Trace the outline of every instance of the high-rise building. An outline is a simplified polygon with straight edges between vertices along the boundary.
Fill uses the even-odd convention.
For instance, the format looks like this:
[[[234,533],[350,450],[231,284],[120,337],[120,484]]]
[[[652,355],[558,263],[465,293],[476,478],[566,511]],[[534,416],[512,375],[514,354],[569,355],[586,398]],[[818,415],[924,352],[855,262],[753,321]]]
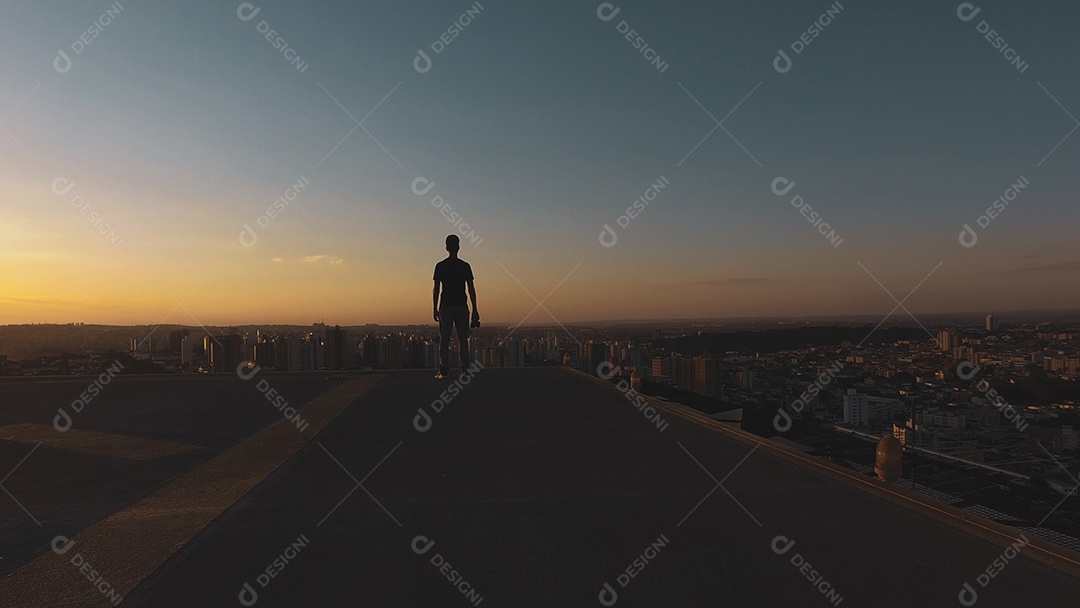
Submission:
[[[608,360],[608,346],[601,342],[594,342],[590,340],[585,343],[587,356],[586,361],[587,366],[585,371],[593,375],[598,375],[600,364]]]
[[[180,346],[181,366],[189,367],[194,363],[195,349],[194,341],[190,335],[182,337]]]
[[[169,333],[169,354],[182,354],[182,340],[190,335],[190,329],[181,329]]]
[[[433,369],[438,367],[439,346],[437,341],[424,341],[424,368],[429,369]]]
[[[938,346],[940,351],[951,353],[960,346],[960,340],[956,329],[951,328],[949,329],[943,329],[938,331]]]
[[[308,336],[301,336],[290,339],[288,345],[289,350],[288,356],[290,371],[313,371],[314,357],[312,350],[312,345]]]
[[[309,333],[305,339],[309,346],[310,356],[310,364],[307,369],[312,370],[326,369],[326,350],[322,331],[319,333]],[[317,328],[323,324],[315,324]]]
[[[253,355],[254,363],[260,367],[269,369],[273,369],[276,367],[274,343],[269,342],[262,342],[254,344]]]
[[[311,351],[311,343],[306,339],[292,339],[288,341],[288,353],[287,357],[288,361],[289,371],[308,371],[312,370],[313,358]]]
[[[543,358],[547,360],[557,360],[561,361],[561,357],[559,351],[559,336],[555,331],[551,330],[544,331],[544,336],[541,341],[543,352]]]
[[[293,371],[292,360],[290,357],[290,344],[292,340],[284,338],[278,338],[273,342],[274,360],[274,369],[277,371]]]
[[[145,359],[150,357],[154,351],[154,340],[153,336],[149,336],[140,341],[137,337],[130,340],[130,354],[133,356],[139,355],[138,358]]]
[[[720,399],[723,394],[723,390],[720,379],[721,375],[721,363],[719,359],[714,357],[701,356],[692,358],[693,367],[692,386],[692,392],[716,399]]]
[[[424,340],[414,336],[409,336],[408,343],[407,367],[421,369],[426,367],[425,362],[425,350],[426,344]]]
[[[852,424],[858,427],[865,427],[869,425],[869,399],[867,395],[863,394],[858,394],[855,389],[849,389],[847,394],[843,396],[843,410],[844,414],[843,423]]]
[[[993,314],[986,315],[985,324],[985,328],[987,332],[993,333],[998,331],[998,321]]]
[[[364,367],[382,367],[386,362],[386,339],[371,335],[364,337]]]
[[[237,333],[217,337],[209,336],[205,338],[205,345],[210,369],[215,373],[235,373],[241,362],[242,337]]]
[[[524,341],[513,339],[507,341],[505,345],[506,357],[506,363],[507,367],[520,367],[525,365],[525,346]]]
[[[741,366],[738,371],[736,377],[739,389],[749,390],[754,388],[754,369],[749,366]]]
[[[693,374],[694,368],[691,360],[676,353],[671,355],[671,377],[674,384],[679,390],[689,391],[693,391]]]
[[[667,378],[671,376],[671,357],[661,357],[657,356],[652,358],[652,376],[659,377],[663,377]]]
[[[391,369],[400,369],[404,367],[405,359],[405,337],[399,334],[393,334],[387,337],[387,361],[386,366]]]
[[[329,370],[343,370],[352,367],[354,349],[350,340],[348,331],[341,329],[339,325],[326,331],[326,342],[325,346],[326,360],[325,368]]]

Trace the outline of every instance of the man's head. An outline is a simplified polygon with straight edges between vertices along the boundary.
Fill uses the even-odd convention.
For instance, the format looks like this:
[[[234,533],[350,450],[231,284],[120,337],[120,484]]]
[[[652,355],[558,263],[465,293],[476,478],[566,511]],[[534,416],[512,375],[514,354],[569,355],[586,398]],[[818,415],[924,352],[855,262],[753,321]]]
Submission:
[[[446,237],[445,243],[447,251],[451,253],[455,253],[459,251],[460,247],[460,241],[458,235],[451,234]]]

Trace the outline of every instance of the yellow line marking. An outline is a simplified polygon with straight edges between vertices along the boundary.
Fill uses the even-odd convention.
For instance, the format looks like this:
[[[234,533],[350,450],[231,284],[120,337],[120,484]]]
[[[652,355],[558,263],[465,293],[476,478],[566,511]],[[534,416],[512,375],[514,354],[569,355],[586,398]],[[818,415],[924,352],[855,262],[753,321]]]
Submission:
[[[6,605],[62,607],[110,604],[101,590],[79,568],[80,563],[91,564],[94,573],[120,596],[126,595],[227,509],[293,456],[361,395],[381,380],[382,376],[362,376],[343,383],[316,397],[300,409],[300,416],[310,424],[302,431],[283,418],[127,507],[86,528],[73,537],[74,544],[62,556],[50,549],[0,580],[0,595]]]

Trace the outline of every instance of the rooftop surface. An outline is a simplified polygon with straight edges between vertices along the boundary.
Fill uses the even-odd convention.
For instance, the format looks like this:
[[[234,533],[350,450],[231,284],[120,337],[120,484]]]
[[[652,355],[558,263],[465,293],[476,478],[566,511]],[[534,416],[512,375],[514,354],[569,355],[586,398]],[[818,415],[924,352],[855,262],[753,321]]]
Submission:
[[[967,583],[981,606],[1071,606],[1080,593],[1076,554],[1029,537],[1030,544],[1015,544],[1020,532],[969,516],[876,481],[673,409],[659,411],[661,429],[614,387],[565,368],[484,369],[469,381],[435,380],[428,371],[375,374],[261,374],[247,381],[234,376],[117,377],[77,413],[70,406],[92,381],[85,378],[0,381],[0,531],[0,594],[6,606],[109,606],[120,596],[124,606],[353,606],[698,606],[957,605]],[[52,426],[59,407],[71,413],[72,429],[62,433]],[[300,413],[287,421],[272,389]]]

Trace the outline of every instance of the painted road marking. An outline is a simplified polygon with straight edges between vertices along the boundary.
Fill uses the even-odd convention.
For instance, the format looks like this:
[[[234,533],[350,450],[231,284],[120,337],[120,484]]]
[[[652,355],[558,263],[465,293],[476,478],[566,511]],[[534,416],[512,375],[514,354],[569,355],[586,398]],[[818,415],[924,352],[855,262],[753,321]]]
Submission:
[[[381,380],[382,376],[362,376],[343,383],[316,397],[300,409],[308,425],[303,432],[286,420],[281,419],[127,507],[82,530],[72,538],[74,548],[62,555],[49,550],[0,580],[0,596],[6,605],[35,606],[84,606],[110,604],[71,560],[76,551],[121,596],[126,595],[227,509],[293,456],[361,395]]]

